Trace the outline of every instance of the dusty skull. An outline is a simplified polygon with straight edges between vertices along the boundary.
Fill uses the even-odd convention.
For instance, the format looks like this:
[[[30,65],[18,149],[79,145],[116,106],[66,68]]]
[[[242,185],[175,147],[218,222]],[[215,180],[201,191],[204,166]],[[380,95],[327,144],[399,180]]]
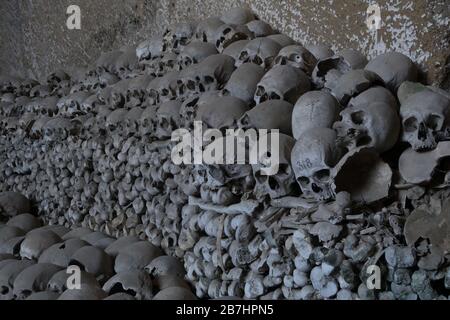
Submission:
[[[175,97],[175,87],[179,78],[179,72],[173,71],[166,74],[162,77],[156,78],[150,82],[147,88],[148,96],[147,100],[152,104],[157,104],[171,100]]]
[[[245,129],[249,128],[260,129],[278,129],[282,133],[286,135],[292,135],[292,115],[293,105],[288,102],[281,100],[268,100],[256,106],[244,114],[238,122],[239,127]]]
[[[291,160],[296,179],[299,184],[302,191],[305,196],[315,198],[319,200],[325,200],[334,198],[334,194],[332,177],[332,169],[338,162],[343,155],[343,151],[339,149],[336,142],[337,138],[335,131],[328,128],[313,128],[303,133],[298,139],[292,151]]]
[[[271,26],[267,23],[263,21],[259,20],[254,20],[247,23],[246,26],[251,33],[252,33],[253,37],[263,37],[268,36],[274,34],[274,31]]]
[[[240,99],[230,96],[224,96],[211,99],[209,99],[207,103],[200,105],[196,113],[195,119],[198,121],[202,121],[206,127],[217,129],[231,128],[236,127],[237,121],[248,109],[247,105]]]
[[[166,50],[166,45],[164,42],[162,37],[155,37],[148,40],[146,40],[142,42],[137,46],[136,51],[136,55],[139,61],[146,60],[151,60],[162,56],[162,55]]]
[[[267,168],[267,158],[272,158],[273,155],[268,156],[267,153],[259,152],[262,150],[257,150],[258,156],[258,164],[252,165],[254,178],[255,178],[255,192],[258,198],[267,195],[273,199],[289,195],[296,189],[296,180],[290,163],[291,159],[291,152],[295,142],[293,138],[284,134],[279,134],[277,142],[272,134],[266,136],[267,142],[267,150],[272,151],[273,146],[272,143],[278,143],[278,148],[275,149],[278,154],[278,170],[276,173],[269,175],[265,174],[262,168]]]
[[[71,257],[69,262],[69,266],[72,265],[78,266],[82,270],[90,273],[94,275],[100,282],[105,281],[110,278],[113,273],[113,259],[102,250],[98,248],[91,246],[83,246],[74,253]]]
[[[281,45],[267,37],[257,38],[250,41],[246,44],[239,54],[238,61],[236,61],[237,66],[247,62],[251,62],[261,66],[265,69],[271,66],[273,61],[281,49]]]
[[[180,53],[177,58],[177,62],[179,70],[186,68],[193,64],[197,64],[201,62],[210,55],[217,54],[217,50],[214,45],[206,42],[194,41],[189,44],[183,48],[183,49]]]
[[[178,23],[168,28],[165,32],[163,37],[165,45],[170,48],[175,52],[179,52],[182,47],[186,46],[194,35],[195,30],[196,26],[195,26],[194,22],[181,22],[183,23]]]
[[[325,91],[309,91],[299,98],[294,107],[292,115],[292,124],[293,138],[298,139],[301,135],[301,134],[312,128],[331,128],[334,122],[338,120],[340,109],[340,107],[336,99],[329,93]]]
[[[176,130],[180,125],[180,110],[182,103],[177,100],[172,100],[161,104],[158,109],[156,115],[156,129],[155,134],[159,139],[165,138],[169,138],[173,130]]]
[[[232,74],[225,87],[222,92],[225,95],[230,95],[238,98],[244,101],[249,104],[252,104],[257,86],[261,79],[264,75],[264,70],[262,67],[252,63],[244,63],[235,70]]]
[[[372,72],[366,70],[360,69],[355,70],[351,70],[339,77],[331,89],[332,94],[334,95],[341,105],[346,106],[351,98],[356,96],[368,89],[374,86],[380,85],[384,85],[383,80],[379,76]]]
[[[350,149],[363,146],[375,148],[380,153],[387,151],[395,145],[398,139],[400,131],[400,120],[397,111],[392,106],[382,102],[376,102],[368,104],[360,105],[353,107],[349,107],[340,112],[341,120],[335,123],[333,127],[336,129],[339,141],[343,143],[343,147]]]
[[[224,24],[216,29],[214,36],[214,43],[216,48],[219,52],[223,52],[228,46],[237,41],[244,40],[249,38],[250,32],[246,26],[239,25],[235,26],[227,24]]]
[[[304,47],[300,45],[291,45],[282,48],[275,59],[273,64],[289,65],[299,69],[305,72],[306,74],[311,75],[314,68],[317,62],[317,60],[311,52],[310,52]]]
[[[46,263],[39,263],[31,266],[23,270],[16,278],[14,282],[14,289],[13,293],[16,300],[23,300],[33,293],[46,290],[49,281],[53,275],[63,268],[50,264]]]
[[[237,67],[239,63],[240,65],[240,62],[238,63],[239,58],[240,54],[243,49],[250,41],[251,40],[240,40],[235,42],[234,42],[227,47],[222,53],[222,54],[227,55],[233,58],[235,62],[235,63]]]
[[[46,249],[55,244],[61,242],[61,238],[56,234],[52,231],[48,230],[37,229],[28,233],[25,238],[21,245],[20,251],[20,255],[22,258],[33,259],[38,259],[40,256]]]
[[[389,52],[378,56],[373,59],[366,65],[365,69],[373,72],[382,78],[388,88],[395,93],[401,84],[405,81],[416,81],[418,77],[418,70],[413,61],[403,54],[395,52]]]
[[[70,239],[62,243],[58,243],[51,246],[42,252],[39,258],[39,263],[50,263],[62,267],[68,267],[71,256],[80,248],[89,245],[85,241],[78,239]]]
[[[274,41],[279,44],[282,48],[288,46],[298,44],[297,42],[290,37],[284,34],[278,33],[276,34],[274,34],[267,36],[267,38]]]
[[[393,94],[387,89],[383,87],[379,86],[375,86],[370,88],[356,96],[351,99],[348,104],[348,107],[358,106],[360,105],[369,104],[373,102],[382,102],[392,106],[392,108],[398,110],[399,106],[397,100]]]
[[[152,288],[152,280],[149,274],[144,271],[137,271],[133,270],[131,271],[127,271],[121,272],[115,275],[111,278],[104,284],[103,289],[109,295],[121,292],[127,293],[139,300],[149,300],[153,297]]]
[[[429,90],[424,90],[410,96],[400,107],[400,114],[402,119],[403,129],[403,140],[408,142],[416,151],[421,151],[434,149],[439,141],[450,138],[450,100],[444,96]]]
[[[206,42],[214,44],[214,37],[216,29],[220,27],[220,26],[224,24],[224,21],[217,17],[211,17],[204,20],[200,21],[196,28],[195,35],[196,39],[200,40],[198,41]]]
[[[309,78],[303,71],[287,65],[277,65],[273,67],[266,73],[258,84],[254,99],[257,104],[261,103],[267,100],[284,100],[292,104],[296,103],[297,99],[304,93],[310,90],[311,87]]]

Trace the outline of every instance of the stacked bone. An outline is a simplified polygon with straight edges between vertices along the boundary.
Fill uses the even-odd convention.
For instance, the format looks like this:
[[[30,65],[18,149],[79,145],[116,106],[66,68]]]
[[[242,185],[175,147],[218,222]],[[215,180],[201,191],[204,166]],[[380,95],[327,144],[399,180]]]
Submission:
[[[327,46],[318,44],[303,45],[276,31],[245,9],[233,9],[218,17],[174,25],[164,35],[144,41],[135,48],[129,47],[103,54],[89,71],[71,77],[61,71],[50,74],[46,84],[6,77],[1,80],[1,152],[0,189],[19,191],[34,201],[42,218],[47,224],[89,228],[115,237],[132,236],[161,247],[166,254],[184,259],[187,278],[195,288],[197,297],[219,298],[228,296],[261,299],[424,299],[447,298],[450,285],[448,211],[449,177],[445,159],[449,157],[449,98],[446,92],[417,83],[418,70],[410,59],[400,53],[386,53],[369,61],[360,53],[350,49],[335,53]],[[202,121],[204,128],[280,129],[280,171],[271,177],[261,174],[261,165],[174,165],[171,160],[171,133],[178,128],[192,129],[194,120]],[[367,287],[372,264],[380,267],[380,289],[374,290]]]
[[[160,250],[147,241],[142,241],[133,235],[116,239],[101,232],[80,228],[70,230],[62,226],[42,226],[42,221],[29,213],[22,213],[29,210],[28,200],[19,194],[9,192],[1,195],[3,212],[12,217],[4,224],[0,224],[0,300],[102,300],[138,300],[195,299],[188,284],[183,280],[185,273],[182,263],[176,258],[163,255]]]

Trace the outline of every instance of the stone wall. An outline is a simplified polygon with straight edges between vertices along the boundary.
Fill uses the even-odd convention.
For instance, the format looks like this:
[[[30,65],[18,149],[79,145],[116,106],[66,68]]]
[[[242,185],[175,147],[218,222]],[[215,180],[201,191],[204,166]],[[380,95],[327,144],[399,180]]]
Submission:
[[[2,0],[0,4],[0,70],[25,74],[40,78],[59,67],[71,70],[73,66],[85,66],[94,61],[102,51],[130,44],[136,44],[142,39],[163,31],[164,27],[174,22],[220,14],[228,8],[241,5],[248,6],[261,18],[279,30],[304,43],[321,42],[330,44],[337,50],[348,47],[358,49],[371,57],[386,50],[395,50],[406,54],[422,65],[429,82],[446,88],[450,86],[448,75],[450,50],[449,46],[450,40],[450,3],[445,0],[375,0],[203,0],[20,0]],[[68,30],[66,26],[66,9],[71,4],[80,5],[82,16],[82,30]],[[381,10],[382,25],[378,31],[370,31],[366,23],[368,17],[367,10],[370,4],[377,4]]]

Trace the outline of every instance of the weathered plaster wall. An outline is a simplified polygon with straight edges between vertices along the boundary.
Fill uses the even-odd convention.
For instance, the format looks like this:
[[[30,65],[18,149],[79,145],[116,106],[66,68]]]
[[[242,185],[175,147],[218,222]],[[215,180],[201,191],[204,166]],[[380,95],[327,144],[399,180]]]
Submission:
[[[233,6],[248,6],[262,19],[268,22],[279,30],[304,43],[313,42],[329,43],[337,50],[348,47],[358,49],[370,56],[389,50],[395,50],[407,54],[414,60],[420,63],[428,75],[428,81],[449,88],[448,74],[450,50],[450,2],[446,0],[375,0],[179,0],[2,0],[0,4],[0,68],[11,71],[11,69],[37,77],[42,77],[56,68],[62,66],[69,69],[74,65],[86,65],[96,59],[101,51],[119,47],[126,44],[134,44],[153,34],[162,32],[165,26],[174,22],[216,15]],[[80,5],[82,12],[82,29],[79,31],[66,29],[66,8],[71,4]],[[382,22],[381,29],[376,32],[370,31],[366,24],[368,4],[378,4],[381,9]]]

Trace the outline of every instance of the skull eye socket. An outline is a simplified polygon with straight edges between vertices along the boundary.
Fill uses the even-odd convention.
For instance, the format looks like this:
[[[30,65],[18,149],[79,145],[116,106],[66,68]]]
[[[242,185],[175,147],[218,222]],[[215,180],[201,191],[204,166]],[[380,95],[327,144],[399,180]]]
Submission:
[[[359,111],[351,114],[351,119],[354,124],[359,125],[363,124],[364,120],[364,112],[360,111]]]
[[[309,178],[305,177],[299,177],[297,180],[297,181],[302,188],[306,188],[310,183],[310,182]]]
[[[439,130],[442,126],[442,118],[438,115],[431,114],[426,120],[426,123],[427,127],[433,130]]]
[[[330,170],[326,169],[323,169],[318,171],[314,174],[314,178],[321,182],[327,182],[330,178]]]
[[[226,28],[223,30],[223,34],[225,35],[231,32],[231,28]]]
[[[407,132],[413,132],[418,130],[418,122],[416,118],[415,117],[411,117],[407,119],[403,122],[404,131]]]

